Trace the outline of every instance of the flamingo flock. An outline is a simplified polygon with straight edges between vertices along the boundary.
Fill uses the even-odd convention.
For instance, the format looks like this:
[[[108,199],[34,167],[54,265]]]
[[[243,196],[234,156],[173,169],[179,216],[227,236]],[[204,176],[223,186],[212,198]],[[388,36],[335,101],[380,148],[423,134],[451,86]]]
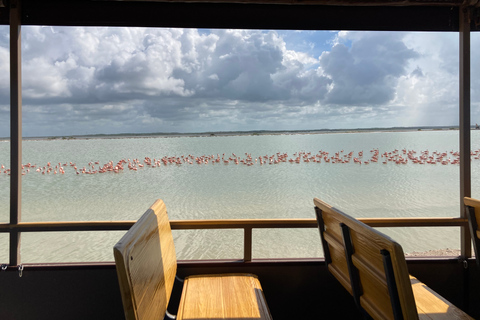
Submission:
[[[174,165],[179,166],[187,164],[191,165],[195,164],[199,165],[218,164],[229,165],[229,164],[250,166],[257,165],[271,165],[283,163],[290,163],[294,164],[307,163],[351,164],[360,165],[365,165],[378,163],[387,164],[405,165],[409,163],[423,165],[455,165],[460,163],[460,153],[455,151],[445,152],[431,152],[427,150],[420,152],[404,149],[380,153],[379,148],[370,149],[370,155],[364,157],[363,150],[356,153],[342,150],[331,155],[327,152],[321,150],[315,154],[303,151],[294,153],[291,157],[286,153],[278,152],[272,155],[262,155],[254,157],[248,153],[239,157],[234,153],[227,155],[223,154],[194,156],[190,154],[179,156],[165,156],[161,158],[154,158],[146,157],[142,160],[136,159],[122,159],[116,162],[112,161],[102,164],[98,161],[91,161],[86,165],[82,167],[73,162],[60,162],[53,164],[49,162],[45,165],[40,165],[28,163],[22,165],[22,174],[25,175],[34,172],[44,175],[57,174],[62,175],[69,171],[78,175],[85,174],[118,173],[126,171],[135,171],[145,168],[157,168]],[[480,149],[471,152],[471,161],[480,159]],[[12,170],[0,165],[0,175],[10,175]]]

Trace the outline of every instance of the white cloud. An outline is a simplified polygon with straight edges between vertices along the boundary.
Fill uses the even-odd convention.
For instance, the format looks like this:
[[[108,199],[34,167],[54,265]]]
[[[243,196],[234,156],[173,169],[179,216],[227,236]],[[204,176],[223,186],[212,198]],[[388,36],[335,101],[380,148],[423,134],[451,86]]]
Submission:
[[[23,64],[24,130],[26,135],[73,134],[129,132],[278,129],[340,128],[378,126],[449,125],[458,117],[458,35],[450,33],[338,32],[316,37],[314,32],[223,30],[199,31],[194,29],[94,28],[23,27]],[[0,27],[0,113],[8,109],[8,27]],[[472,102],[478,105],[480,77],[472,74]],[[472,37],[472,47],[480,45],[480,39],[476,35]],[[472,68],[480,68],[480,62],[472,57]],[[61,122],[60,126],[51,126],[52,121]],[[317,49],[313,39],[321,39]],[[472,113],[480,119],[478,108]],[[312,55],[323,50],[320,57]],[[2,130],[0,135],[9,135]]]
[[[408,121],[414,125],[434,125],[438,124],[453,125],[458,123],[459,80],[459,64],[458,55],[459,49],[458,34],[452,33],[408,33],[405,37],[405,42],[418,53],[419,57],[411,61],[407,67],[408,73],[401,78],[398,85],[397,96],[393,103],[408,106]]]

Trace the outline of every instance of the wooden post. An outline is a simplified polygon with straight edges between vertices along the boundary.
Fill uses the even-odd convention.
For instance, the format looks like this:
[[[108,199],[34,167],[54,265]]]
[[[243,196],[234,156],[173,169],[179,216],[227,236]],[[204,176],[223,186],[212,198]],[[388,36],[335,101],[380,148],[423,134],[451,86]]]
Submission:
[[[245,227],[244,230],[244,262],[251,262],[252,258],[252,227]]]
[[[11,165],[10,188],[10,224],[17,224],[21,219],[21,184],[22,170],[21,166],[22,156],[22,106],[21,79],[21,11],[20,0],[11,0],[10,3],[10,114],[10,128],[11,132],[10,136],[11,148],[10,167]],[[16,231],[10,231],[10,254],[9,265],[14,266],[20,264],[20,232]]]
[[[460,79],[459,83],[460,87],[459,94],[460,94],[459,101],[460,117],[459,121],[460,133],[460,217],[466,218],[466,213],[464,203],[464,197],[471,197],[471,174],[470,151],[471,147],[470,136],[471,125],[470,122],[470,22],[471,10],[468,6],[460,8],[459,31],[459,52],[460,56],[459,75]],[[471,239],[468,227],[461,227],[461,255],[466,258],[471,257]]]

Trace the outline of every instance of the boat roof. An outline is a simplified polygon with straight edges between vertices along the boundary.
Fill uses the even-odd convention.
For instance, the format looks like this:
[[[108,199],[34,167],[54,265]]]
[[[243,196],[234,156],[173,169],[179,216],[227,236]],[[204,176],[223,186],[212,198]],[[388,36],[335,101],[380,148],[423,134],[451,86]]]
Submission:
[[[106,0],[22,0],[22,25],[83,26],[171,27],[262,29],[323,30],[365,30],[388,31],[459,31],[459,10],[463,7],[473,7],[473,16],[471,20],[471,31],[480,31],[480,0],[265,0],[145,0],[141,1],[129,0],[120,1]],[[0,24],[9,25],[8,7],[10,2],[19,0],[0,0]]]
[[[123,1],[101,0],[0,0],[0,24],[10,25],[10,35],[20,35],[20,25],[83,26],[172,27],[263,29],[322,30],[426,31],[448,31],[459,32],[459,85],[459,104],[460,168],[460,218],[466,218],[466,213],[463,207],[463,197],[471,197],[470,130],[470,51],[470,31],[478,31],[480,27],[480,19],[479,0],[404,0],[265,0],[201,0],[141,1],[127,0]],[[11,161],[12,167],[10,181],[10,221],[3,230],[10,233],[10,266],[17,266],[20,261],[20,234],[26,230],[20,221],[21,213],[21,169],[22,147],[21,36],[10,36],[10,131]],[[462,256],[471,257],[471,241],[468,227],[462,226],[461,240]],[[69,223],[64,230],[79,231]],[[34,223],[34,227],[38,227],[38,223]]]

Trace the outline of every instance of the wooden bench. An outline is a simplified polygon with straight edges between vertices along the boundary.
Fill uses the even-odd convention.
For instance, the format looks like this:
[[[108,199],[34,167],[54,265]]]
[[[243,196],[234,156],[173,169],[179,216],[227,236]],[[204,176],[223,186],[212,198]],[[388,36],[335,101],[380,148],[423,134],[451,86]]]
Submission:
[[[478,223],[480,220],[480,200],[467,197],[464,198],[464,203],[469,223],[469,227],[472,241],[477,265],[480,265],[480,231]]]
[[[175,251],[172,234],[165,204],[162,200],[157,200],[129,230],[114,247],[114,254],[121,293],[126,319],[163,319],[166,313],[175,279],[177,267]],[[183,289],[178,310],[177,319],[272,319],[260,284],[256,276],[251,274],[219,274],[187,277],[184,282]]]
[[[329,270],[352,295],[357,306],[367,318],[382,319],[473,319],[443,298],[414,277],[409,275],[402,247],[397,243],[387,236],[320,200],[315,197],[314,202],[317,219],[326,261]]]

